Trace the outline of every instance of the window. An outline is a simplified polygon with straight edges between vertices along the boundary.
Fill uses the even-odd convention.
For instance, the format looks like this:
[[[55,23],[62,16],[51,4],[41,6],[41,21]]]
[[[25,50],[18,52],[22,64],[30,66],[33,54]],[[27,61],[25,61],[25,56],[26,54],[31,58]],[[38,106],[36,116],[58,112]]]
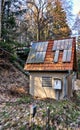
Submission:
[[[62,60],[63,62],[67,62],[66,58],[67,56],[67,50],[64,50],[63,52],[63,56]]]
[[[71,60],[71,58],[72,50],[64,50],[63,53],[63,57],[62,61],[65,62],[70,62]]]
[[[57,63],[58,61],[59,54],[59,50],[57,50],[56,52],[55,50],[54,62]]]
[[[53,46],[52,50],[55,51],[56,51],[57,47],[57,40],[55,40]]]
[[[63,51],[63,55],[62,60],[64,62],[71,62],[72,46],[72,43],[73,39],[67,39],[63,40],[54,40],[52,51],[54,51],[54,61],[53,59],[54,63],[57,63],[58,61],[59,55],[59,51]]]
[[[61,90],[62,86],[62,81],[59,79],[54,79],[54,89],[59,90]]]
[[[28,55],[27,63],[43,63],[45,58],[47,48],[48,44],[48,42],[37,42],[32,44],[32,48],[30,50],[29,57]]]
[[[67,60],[66,58],[67,62],[69,62],[71,61],[71,55],[72,51],[70,50],[68,50],[67,55]]]
[[[42,77],[42,87],[52,87],[52,77]]]

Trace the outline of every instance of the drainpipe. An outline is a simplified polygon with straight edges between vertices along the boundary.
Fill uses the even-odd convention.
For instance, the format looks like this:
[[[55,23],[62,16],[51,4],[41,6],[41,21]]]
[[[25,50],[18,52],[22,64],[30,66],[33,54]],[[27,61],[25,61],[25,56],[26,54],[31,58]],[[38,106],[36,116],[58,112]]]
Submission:
[[[63,82],[63,90],[64,94],[63,98],[66,98],[67,96],[67,77],[71,75],[71,71],[69,71],[69,72],[65,77],[64,75]]]
[[[63,85],[64,91],[63,89],[64,93],[64,98],[68,97],[67,96],[67,77],[71,75],[71,71],[69,71],[69,72],[63,79]],[[74,90],[74,81],[75,81],[77,77],[77,73],[75,72],[73,72],[72,75],[72,90]]]

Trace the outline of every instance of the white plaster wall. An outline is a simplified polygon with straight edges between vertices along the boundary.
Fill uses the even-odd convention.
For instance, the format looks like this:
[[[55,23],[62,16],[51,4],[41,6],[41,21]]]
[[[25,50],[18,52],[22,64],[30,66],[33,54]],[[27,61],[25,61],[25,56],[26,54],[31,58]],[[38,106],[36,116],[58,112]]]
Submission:
[[[30,74],[30,94],[36,97],[44,98],[48,97],[46,98],[52,98],[56,99],[56,96],[54,88],[54,78],[58,78],[62,80],[63,82],[63,80],[66,75],[66,73],[54,73],[46,72],[48,73],[42,72],[34,72],[36,73],[33,72],[31,73]],[[51,76],[52,78],[52,87],[42,87],[42,76]],[[62,85],[62,89],[60,93],[60,99],[63,99],[64,94],[63,89],[64,91],[63,87],[63,83]]]

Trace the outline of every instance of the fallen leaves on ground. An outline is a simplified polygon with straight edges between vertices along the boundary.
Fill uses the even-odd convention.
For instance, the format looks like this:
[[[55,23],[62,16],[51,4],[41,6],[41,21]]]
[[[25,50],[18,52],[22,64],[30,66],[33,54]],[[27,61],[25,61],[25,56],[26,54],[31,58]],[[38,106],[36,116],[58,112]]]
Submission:
[[[57,128],[60,130],[79,130],[80,128],[80,96],[78,96],[76,103],[73,99],[72,101],[68,99],[66,100],[61,101],[57,101],[50,99],[45,99],[41,100],[39,99],[35,99],[29,95],[28,94],[28,87],[29,89],[28,82],[28,77],[27,77],[24,75],[13,66],[11,65],[8,69],[0,68],[0,130],[57,130]],[[32,105],[36,105],[37,107],[37,111],[34,118],[32,118],[32,116],[30,113],[30,106]]]
[[[53,130],[57,128],[61,129],[65,129],[67,130],[67,127],[74,130],[75,127],[78,130],[80,127],[80,106],[77,106],[74,102],[67,100],[59,101],[55,101],[51,99],[40,100],[38,99],[33,99],[29,94],[28,96],[20,97],[14,97],[14,96],[7,99],[3,101],[0,105],[0,130],[29,130],[29,129],[33,130],[34,127],[34,130],[47,130],[48,127],[51,130]],[[35,117],[30,120],[30,105],[32,104],[36,104],[37,108],[37,114],[36,112]],[[48,116],[47,110],[49,109],[50,110],[50,114],[48,118]],[[49,117],[49,121],[48,123],[48,119]],[[31,129],[30,127],[31,124]],[[3,96],[4,98],[4,95]]]

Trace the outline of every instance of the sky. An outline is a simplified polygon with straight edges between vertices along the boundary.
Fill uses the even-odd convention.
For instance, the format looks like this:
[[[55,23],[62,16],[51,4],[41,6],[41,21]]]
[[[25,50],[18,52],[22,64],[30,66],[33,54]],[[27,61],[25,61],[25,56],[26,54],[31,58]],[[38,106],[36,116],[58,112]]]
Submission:
[[[73,5],[74,3],[73,8],[73,13],[76,14],[79,12],[80,8],[80,0],[73,0]]]

